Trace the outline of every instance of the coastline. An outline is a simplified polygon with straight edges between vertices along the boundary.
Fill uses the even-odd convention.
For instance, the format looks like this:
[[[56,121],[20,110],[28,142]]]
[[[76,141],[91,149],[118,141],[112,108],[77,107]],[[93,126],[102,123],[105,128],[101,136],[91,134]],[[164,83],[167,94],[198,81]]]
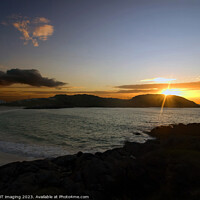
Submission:
[[[11,163],[0,167],[0,194],[20,195],[29,194],[37,195],[38,194],[59,195],[86,195],[93,199],[130,199],[141,200],[160,199],[164,200],[175,199],[189,200],[200,199],[200,124],[195,123],[186,125],[182,124],[156,127],[148,133],[151,136],[155,137],[155,140],[149,140],[145,143],[126,142],[122,148],[116,148],[102,153],[98,152],[94,154],[78,152],[78,154],[62,156],[55,158]]]

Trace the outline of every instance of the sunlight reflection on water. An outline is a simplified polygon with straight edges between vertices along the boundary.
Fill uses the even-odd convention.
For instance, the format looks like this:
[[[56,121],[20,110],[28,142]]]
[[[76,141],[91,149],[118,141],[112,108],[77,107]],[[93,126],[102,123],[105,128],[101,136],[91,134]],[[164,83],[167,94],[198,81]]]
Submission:
[[[48,157],[62,155],[70,153],[75,153],[79,151],[89,152],[104,151],[111,148],[122,146],[125,140],[140,142],[145,142],[149,137],[143,132],[151,130],[154,126],[178,123],[191,123],[195,122],[200,123],[200,113],[198,108],[186,108],[182,109],[174,108],[165,108],[162,115],[160,115],[160,108],[69,108],[65,109],[55,109],[33,110],[18,109],[10,110],[0,110],[0,150],[7,152],[14,152],[37,157]],[[140,135],[136,135],[135,133],[140,133]]]

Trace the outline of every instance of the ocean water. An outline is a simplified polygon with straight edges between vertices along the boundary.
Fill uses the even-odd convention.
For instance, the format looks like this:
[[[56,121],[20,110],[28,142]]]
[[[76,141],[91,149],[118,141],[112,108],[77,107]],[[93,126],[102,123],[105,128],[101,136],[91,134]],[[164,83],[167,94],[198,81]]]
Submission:
[[[179,123],[200,123],[200,109],[196,108],[165,108],[163,113],[160,115],[160,108],[77,108],[55,109],[29,110],[18,108],[14,109],[0,108],[0,151],[36,158],[61,156],[61,155],[77,153],[78,151],[89,152],[105,151],[106,150],[122,146],[126,140],[127,141],[144,142],[151,138],[145,133],[148,131],[157,126]],[[139,135],[134,133],[140,133]]]

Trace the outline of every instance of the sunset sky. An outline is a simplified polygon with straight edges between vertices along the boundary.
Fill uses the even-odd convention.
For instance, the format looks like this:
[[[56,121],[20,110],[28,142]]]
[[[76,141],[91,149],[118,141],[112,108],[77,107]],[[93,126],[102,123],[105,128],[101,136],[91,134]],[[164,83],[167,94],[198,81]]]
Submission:
[[[81,93],[92,94],[105,97],[130,98],[137,95],[152,93],[161,93],[169,87],[172,93],[185,97],[200,104],[200,1],[194,0],[168,0],[162,1],[152,0],[38,0],[0,0],[0,99],[8,101],[20,99],[47,97],[57,94],[77,94]]]

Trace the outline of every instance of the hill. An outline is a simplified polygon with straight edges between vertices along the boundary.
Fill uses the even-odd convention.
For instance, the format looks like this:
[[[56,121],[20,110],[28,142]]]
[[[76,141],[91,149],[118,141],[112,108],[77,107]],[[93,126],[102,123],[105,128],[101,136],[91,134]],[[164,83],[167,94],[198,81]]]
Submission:
[[[165,96],[166,95],[160,94],[148,94],[146,95],[141,95],[133,97],[130,101],[134,104],[134,107],[161,107],[163,103]],[[168,95],[165,100],[164,107],[199,107],[199,105],[195,103],[194,102],[179,96],[172,95]]]
[[[92,95],[88,95],[84,94],[82,95],[78,94],[80,95],[56,95],[53,97],[47,98],[29,99],[12,102],[7,104],[7,105],[14,106],[23,106],[27,108],[35,108],[39,109],[46,108],[58,108],[79,107],[161,107],[165,97],[165,95],[161,94],[152,94],[142,95],[136,96],[131,99],[127,100],[127,99],[105,98],[100,97]],[[173,108],[177,107],[184,108],[199,107],[199,105],[182,97],[171,95],[167,95],[166,98],[165,102],[164,107],[173,107]]]

